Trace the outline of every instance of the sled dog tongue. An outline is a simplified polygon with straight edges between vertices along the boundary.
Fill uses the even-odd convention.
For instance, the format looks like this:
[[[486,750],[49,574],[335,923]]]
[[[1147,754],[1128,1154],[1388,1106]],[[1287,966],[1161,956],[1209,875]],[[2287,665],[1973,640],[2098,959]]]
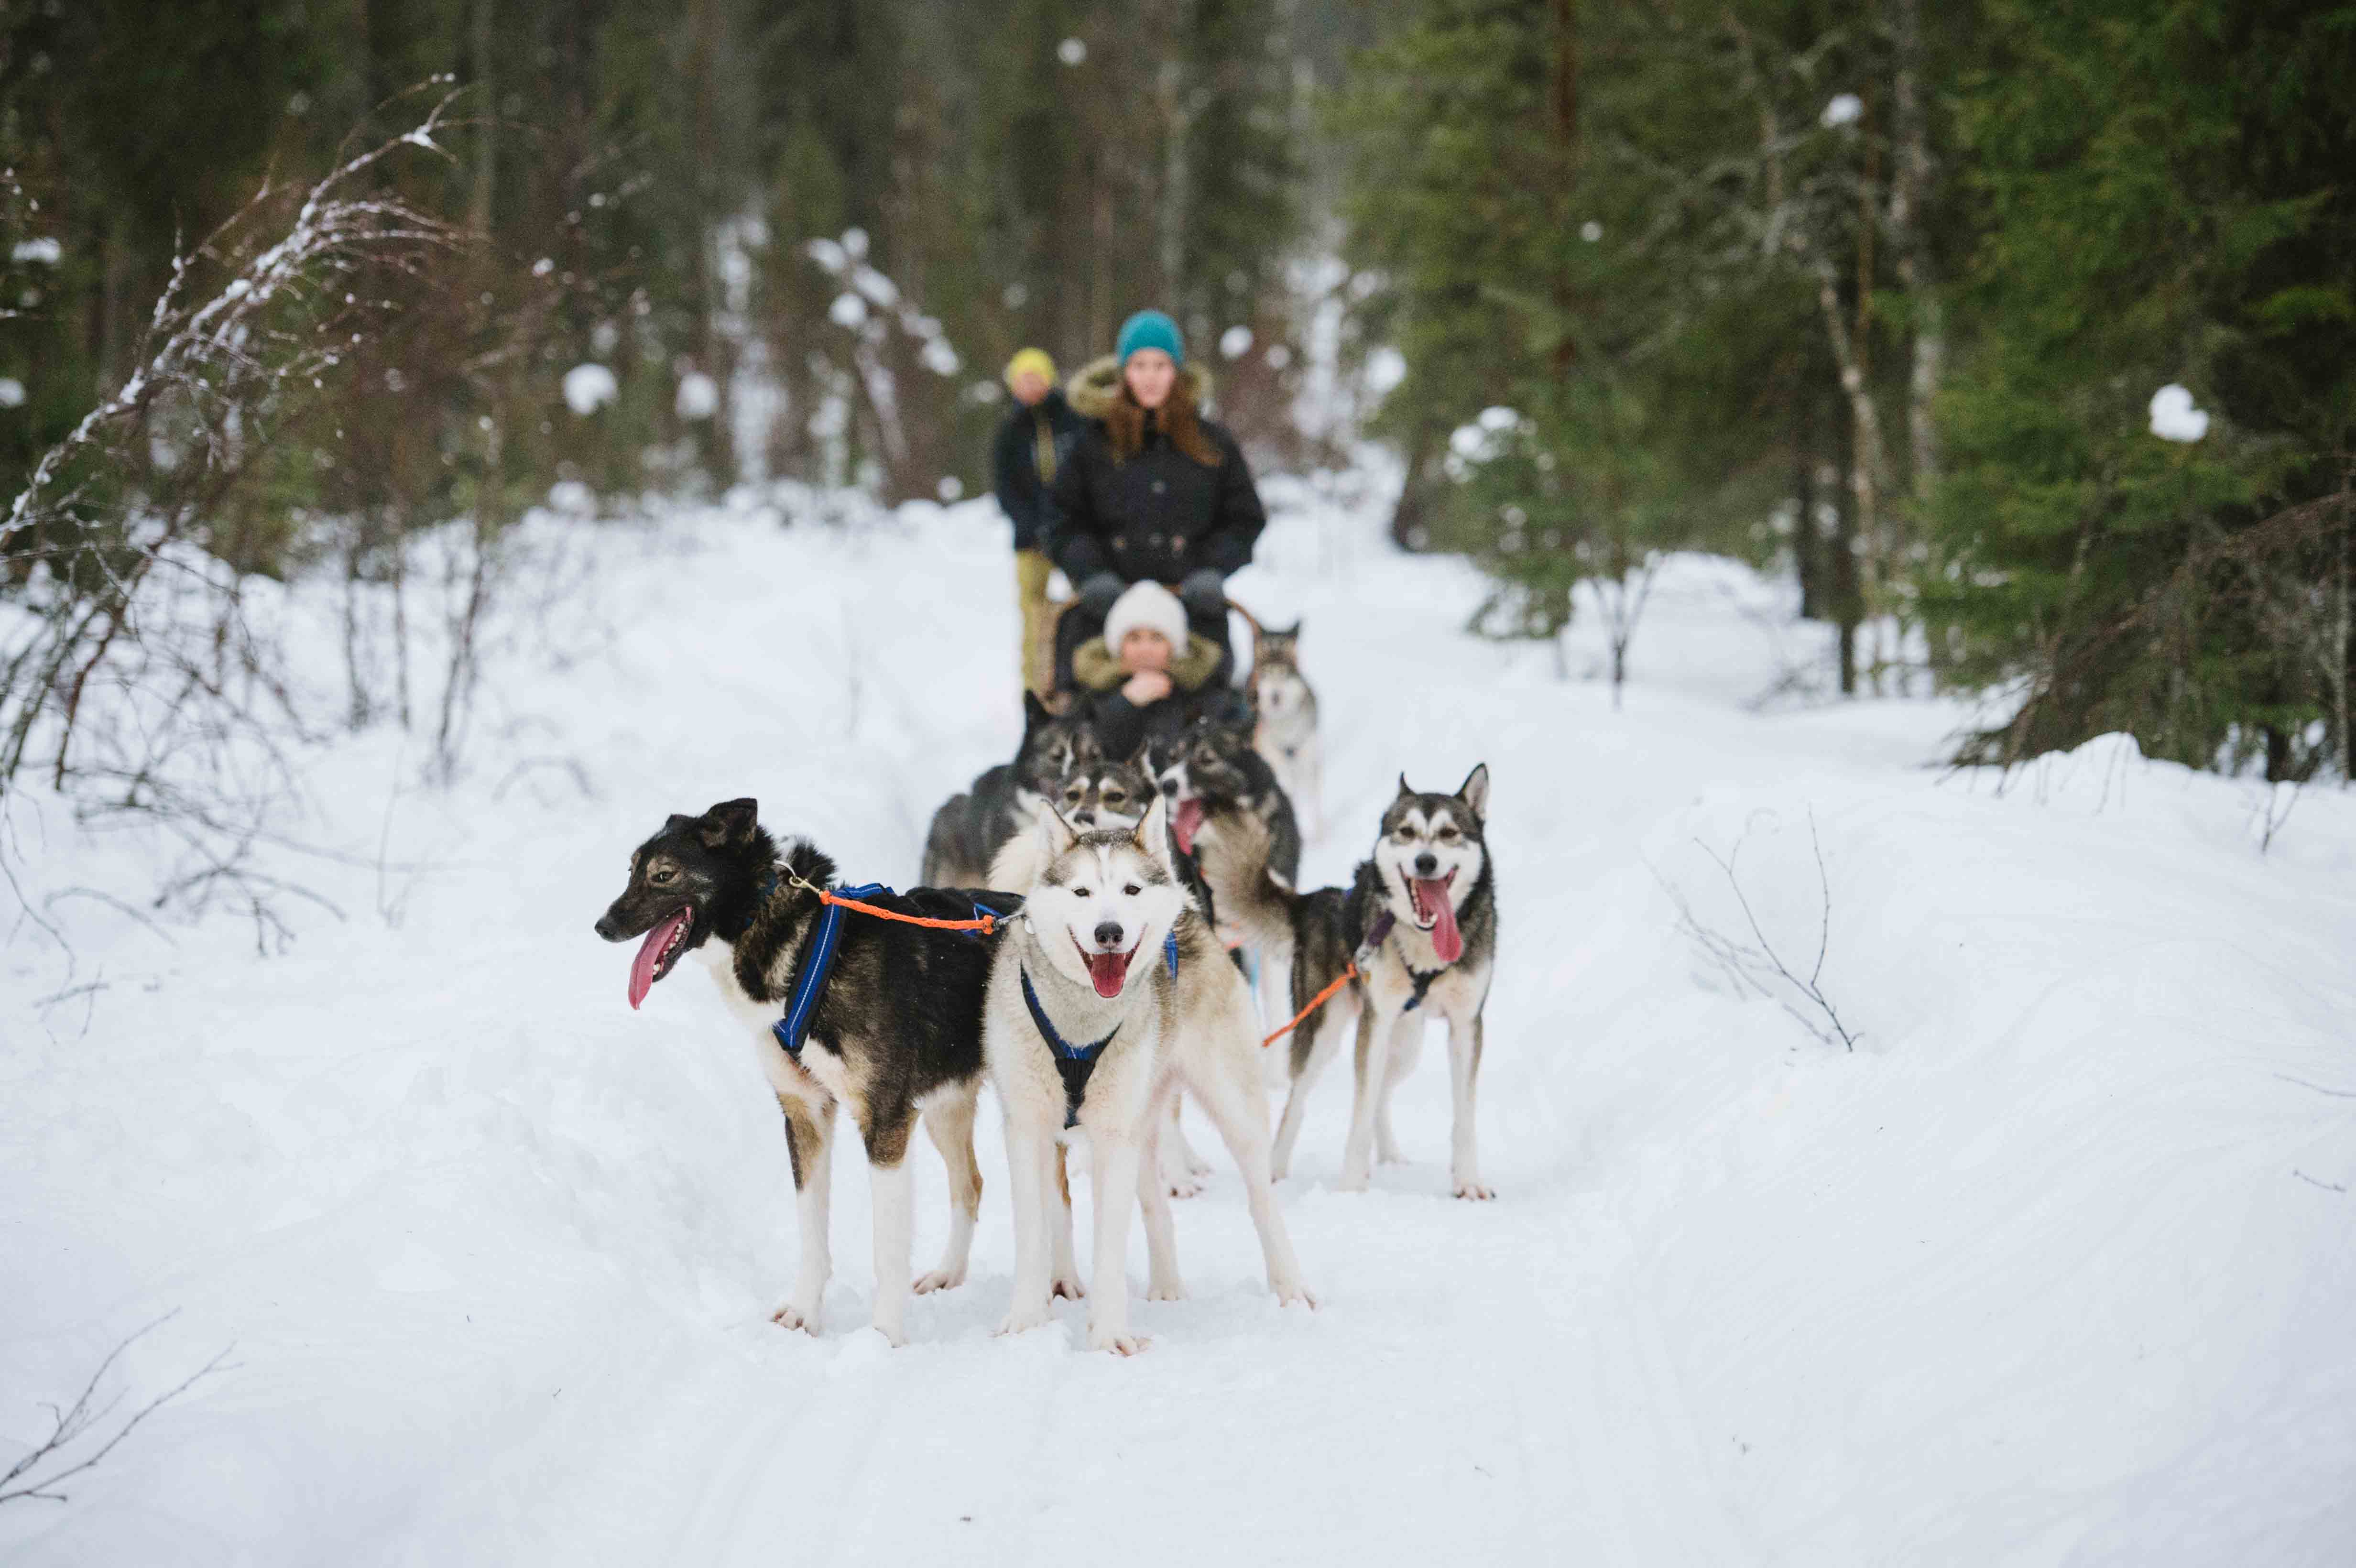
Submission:
[[[633,961],[628,984],[628,999],[632,1009],[637,1009],[650,990],[662,957],[669,944],[681,934],[691,914],[691,910],[682,908],[649,932]]]
[[[1416,901],[1423,912],[1436,912],[1437,919],[1430,934],[1436,955],[1442,962],[1452,964],[1462,955],[1463,943],[1450,894],[1449,880],[1419,879],[1415,882]]]
[[[1127,952],[1084,953],[1093,985],[1099,997],[1108,998],[1118,997],[1120,993],[1130,956]]]
[[[1190,798],[1178,803],[1173,819],[1173,829],[1181,853],[1194,854],[1194,838],[1206,814],[1200,798]]]

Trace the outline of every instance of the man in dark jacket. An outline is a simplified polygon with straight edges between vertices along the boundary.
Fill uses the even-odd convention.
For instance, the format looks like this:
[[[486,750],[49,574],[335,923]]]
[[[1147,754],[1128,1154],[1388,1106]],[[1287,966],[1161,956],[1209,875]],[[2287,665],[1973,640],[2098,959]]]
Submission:
[[[1142,311],[1123,324],[1115,357],[1087,366],[1071,383],[1072,407],[1090,420],[1053,485],[1051,547],[1096,626],[1128,584],[1151,580],[1176,589],[1194,631],[1227,648],[1224,579],[1248,562],[1266,516],[1237,442],[1226,430],[1198,413],[1208,382],[1199,367],[1187,361],[1176,324],[1158,311]]]
[[[1044,697],[1052,688],[1053,603],[1046,593],[1052,568],[1045,529],[1048,491],[1084,424],[1056,386],[1054,362],[1043,350],[1028,347],[1012,357],[1004,379],[1016,402],[999,428],[993,444],[993,481],[996,496],[1013,527],[1019,609],[1022,616],[1022,672],[1026,687]]]

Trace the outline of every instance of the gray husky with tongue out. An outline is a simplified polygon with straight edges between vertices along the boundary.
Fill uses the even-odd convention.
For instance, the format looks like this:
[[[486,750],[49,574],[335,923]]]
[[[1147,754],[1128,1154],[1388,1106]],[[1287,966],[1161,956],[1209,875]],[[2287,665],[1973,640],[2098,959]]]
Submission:
[[[1402,776],[1371,856],[1360,864],[1351,886],[1299,893],[1269,869],[1269,843],[1265,829],[1243,816],[1206,823],[1196,838],[1198,861],[1222,913],[1265,952],[1290,949],[1293,998],[1298,1008],[1338,983],[1336,992],[1296,1028],[1290,1040],[1290,1092],[1276,1137],[1271,1167],[1280,1180],[1289,1168],[1309,1092],[1342,1041],[1355,1030],[1356,1091],[1338,1187],[1357,1191],[1368,1186],[1372,1160],[1399,1161],[1388,1111],[1391,1091],[1417,1061],[1428,1019],[1447,1020],[1453,1109],[1451,1174],[1456,1197],[1486,1200],[1495,1195],[1479,1173],[1475,1137],[1475,1087],[1483,1047],[1483,1012],[1493,972],[1497,926],[1493,874],[1484,837],[1489,774],[1483,763],[1453,795],[1415,791]],[[1358,976],[1340,985],[1355,962]]]
[[[1312,1305],[1269,1182],[1268,1112],[1258,1075],[1258,1037],[1248,991],[1175,874],[1164,802],[1157,797],[1138,827],[1077,833],[1050,807],[1040,815],[1036,879],[993,957],[982,1026],[984,1061],[1004,1109],[1016,1243],[1014,1294],[1003,1331],[1022,1332],[1047,1322],[1052,1280],[1069,1270],[1057,1232],[1065,1211],[1050,1177],[1059,1140],[1085,1131],[1092,1161],[1095,1244],[1087,1331],[1089,1348],[1129,1355],[1146,1342],[1130,1329],[1125,1266],[1132,1191],[1144,1208],[1151,1299],[1183,1297],[1167,1186],[1157,1171],[1157,1141],[1182,1085],[1205,1109],[1235,1158],[1263,1252],[1269,1287],[1281,1302]]]

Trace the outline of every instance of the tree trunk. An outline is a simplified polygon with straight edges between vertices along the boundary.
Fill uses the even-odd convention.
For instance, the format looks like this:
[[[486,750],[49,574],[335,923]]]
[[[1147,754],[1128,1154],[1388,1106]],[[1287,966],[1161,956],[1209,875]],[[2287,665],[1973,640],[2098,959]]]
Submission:
[[[1792,539],[1795,571],[1801,595],[1800,615],[1804,619],[1824,619],[1826,608],[1822,544],[1816,517],[1815,389],[1808,375],[1812,367],[1803,361],[1794,394],[1793,488],[1795,510]]]
[[[1923,209],[1929,199],[1932,178],[1927,113],[1922,93],[1921,0],[1893,0],[1892,37],[1894,58],[1893,113],[1896,144],[1889,221],[1898,246],[1897,271],[1908,299],[1913,331],[1908,407],[1912,496],[1918,508],[1926,502],[1939,473],[1933,406],[1941,383],[1945,348],[1944,312],[1928,252]]]
[[[494,68],[493,25],[493,0],[471,0],[470,56],[482,119],[477,131],[477,164],[470,196],[469,224],[477,236],[488,236],[492,224],[496,159],[496,130],[499,112]]]
[[[1432,494],[1437,487],[1429,472],[1437,460],[1443,446],[1447,432],[1435,424],[1419,425],[1406,454],[1401,493],[1394,509],[1389,530],[1393,542],[1404,551],[1418,552],[1430,549],[1430,504]]]
[[[1567,265],[1571,226],[1570,197],[1575,184],[1579,160],[1578,130],[1580,64],[1576,0],[1551,0],[1555,50],[1549,98],[1550,127],[1558,158],[1556,236],[1565,265],[1558,272],[1554,293],[1560,336],[1552,352],[1552,368],[1558,379],[1567,376],[1577,357],[1577,340],[1568,327],[1573,306],[1572,289]]]
[[[1831,609],[1838,628],[1838,660],[1839,689],[1845,697],[1856,694],[1856,636],[1861,600],[1858,579],[1858,517],[1872,493],[1870,484],[1858,484],[1859,427],[1854,421],[1843,428],[1840,460],[1851,481],[1843,486],[1836,497],[1836,525],[1831,554]]]

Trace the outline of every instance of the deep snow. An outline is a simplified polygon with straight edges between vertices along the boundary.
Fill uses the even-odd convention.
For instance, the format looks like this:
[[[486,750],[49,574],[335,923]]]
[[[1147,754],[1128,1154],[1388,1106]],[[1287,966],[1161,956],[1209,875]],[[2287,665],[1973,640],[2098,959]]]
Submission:
[[[1303,656],[1324,706],[1331,833],[1307,857],[1312,881],[1344,876],[1400,773],[1434,788],[1489,762],[1505,934],[1481,1089],[1487,1206],[1446,1197],[1447,1090],[1436,1041],[1399,1099],[1408,1164],[1336,1194],[1347,1071],[1328,1075],[1282,1198],[1321,1310],[1280,1311],[1267,1296],[1232,1172],[1177,1211],[1189,1301],[1136,1307],[1152,1350],[1130,1362],[1082,1351],[1075,1306],[1048,1331],[999,1339],[1012,1256],[994,1112],[984,1106],[984,1215],[969,1285],[913,1303],[905,1350],[868,1333],[864,1172],[839,1152],[832,1286],[820,1339],[770,1327],[794,1258],[789,1175],[776,1112],[699,965],[683,965],[634,1016],[623,998],[629,954],[590,934],[634,845],[671,812],[753,793],[771,827],[811,833],[856,880],[909,880],[937,801],[1011,747],[1017,723],[1004,524],[982,503],[831,528],[741,506],[634,525],[536,524],[586,557],[585,588],[508,659],[469,781],[422,792],[414,750],[380,732],[312,755],[302,839],[347,855],[280,860],[348,915],[291,906],[299,941],[267,959],[233,921],[154,929],[110,905],[151,885],[163,849],[136,833],[91,833],[34,790],[10,804],[19,877],[76,948],[75,997],[56,946],[23,920],[0,951],[0,1470],[124,1332],[177,1307],[123,1367],[134,1403],[234,1342],[233,1367],[158,1414],[59,1504],[0,1507],[0,1556],[14,1563],[680,1563],[1038,1561],[1725,1563],[2342,1563],[2356,1560],[2355,801],[2313,791],[2262,855],[2253,786],[2146,763],[2112,741],[2000,780],[1935,765],[1961,711],[1944,703],[1757,701],[1821,646],[1779,589],[1725,561],[1676,561],[1640,630],[1625,705],[1547,656],[1461,635],[1479,585],[1462,564],[1392,555],[1361,512],[1279,484],[1280,517],[1236,596],[1307,624]],[[1748,929],[1716,864],[1734,848],[1744,891],[1777,952],[1821,976],[1859,1049],[1825,1043],[1772,998],[1743,994],[1678,928],[1678,901],[1730,937]],[[939,1165],[917,1151],[919,1266],[944,1225]]]

